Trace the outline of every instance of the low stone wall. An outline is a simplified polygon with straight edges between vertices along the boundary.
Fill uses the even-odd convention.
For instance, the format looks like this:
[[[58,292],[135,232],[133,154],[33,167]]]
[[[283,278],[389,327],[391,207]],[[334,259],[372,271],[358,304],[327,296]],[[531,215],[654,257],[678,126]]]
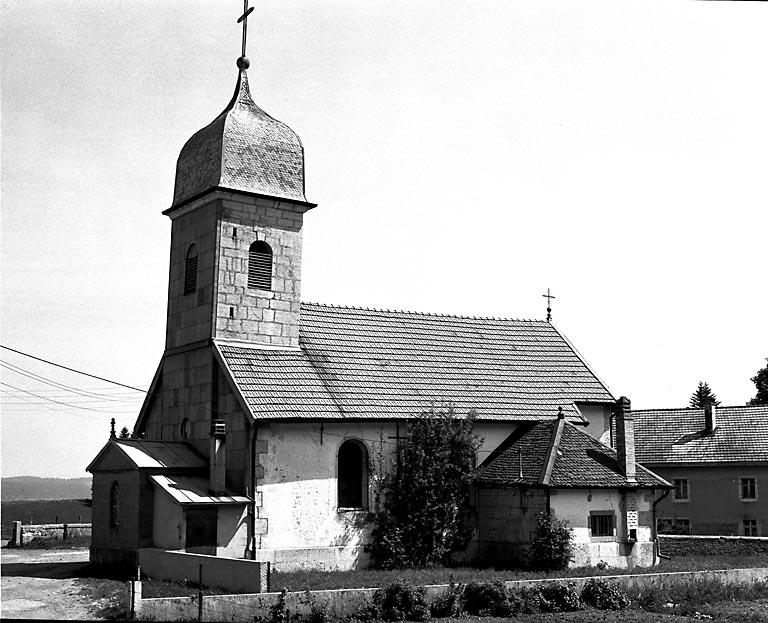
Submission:
[[[13,532],[10,544],[14,547],[22,547],[34,540],[59,540],[63,541],[77,537],[91,538],[92,530],[91,524],[81,523],[59,524],[23,524],[15,520],[13,523]]]
[[[686,535],[658,535],[660,551],[663,555],[672,556],[711,555],[728,555],[739,556],[761,554],[768,554],[768,537],[708,536]]]
[[[152,620],[194,620],[201,614],[202,620],[213,621],[252,620],[259,617],[270,619],[270,610],[281,597],[281,593],[203,596],[202,608],[196,597],[141,599],[141,583],[134,583],[140,585],[134,592],[137,596],[134,606],[136,618]],[[377,588],[335,590],[285,593],[285,606],[290,615],[309,615],[312,603],[324,609],[329,620],[342,619],[355,614],[372,599]],[[599,579],[615,582],[625,588],[632,586],[665,586],[705,579],[715,579],[725,584],[768,581],[768,568],[708,571],[606,576],[599,576]],[[553,581],[555,579],[509,581],[504,583],[508,589],[517,589]],[[448,589],[447,585],[425,586],[428,601],[433,600]],[[563,578],[575,584],[579,591],[591,577]]]
[[[238,559],[151,548],[141,548],[138,553],[138,560],[142,574],[154,579],[181,582],[186,581],[197,583],[202,574],[202,585],[239,593],[266,593],[269,589],[269,581],[270,563],[243,559]]]

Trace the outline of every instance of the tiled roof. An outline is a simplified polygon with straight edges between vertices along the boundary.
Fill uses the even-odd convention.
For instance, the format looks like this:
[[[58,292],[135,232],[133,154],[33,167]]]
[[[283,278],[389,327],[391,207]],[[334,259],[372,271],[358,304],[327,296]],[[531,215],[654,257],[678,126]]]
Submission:
[[[522,424],[478,469],[478,479],[481,484],[520,485],[547,485],[554,488],[611,488],[629,486],[620,469],[615,450],[604,445],[570,423],[556,420]],[[638,464],[636,471],[637,486],[648,488],[670,486],[667,482]],[[562,425],[562,430],[557,434],[557,426]],[[551,460],[551,470],[546,469]]]
[[[222,358],[255,418],[403,418],[417,415],[432,403],[451,402],[460,414],[474,409],[480,420],[537,420],[554,416],[561,405],[568,418],[579,419],[574,403],[613,403],[612,395],[559,332],[549,322],[537,321],[463,317],[302,304],[299,350],[271,350],[216,343]]]
[[[715,410],[716,427],[713,434],[705,435],[704,409],[683,408],[679,409],[633,410],[635,421],[636,458],[641,462],[652,464],[663,463],[706,463],[768,461],[768,406],[747,406],[727,407],[717,406]]]
[[[304,187],[304,152],[299,137],[286,125],[273,118],[256,105],[249,92],[247,72],[241,69],[233,98],[222,113],[210,124],[193,135],[183,147],[178,157],[173,206],[210,189],[220,187],[305,202]]]

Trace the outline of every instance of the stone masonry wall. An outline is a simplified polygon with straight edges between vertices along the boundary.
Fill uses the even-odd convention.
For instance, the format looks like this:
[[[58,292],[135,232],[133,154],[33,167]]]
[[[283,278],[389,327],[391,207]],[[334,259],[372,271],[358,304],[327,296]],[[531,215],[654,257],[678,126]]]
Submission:
[[[700,555],[711,556],[722,555],[733,556],[768,555],[768,537],[739,537],[659,535],[659,546],[662,554],[670,556],[683,556]]]
[[[229,193],[229,197],[220,201],[218,229],[220,248],[216,305],[215,337],[272,345],[298,347],[300,301],[302,236],[303,214],[307,207],[285,202]],[[266,242],[272,248],[273,256],[271,291],[248,287],[249,247],[257,240]]]
[[[65,541],[74,538],[84,537],[91,538],[91,524],[82,523],[62,524],[23,524],[20,522],[13,522],[13,534],[10,544],[19,547],[23,546],[34,540],[57,541]]]

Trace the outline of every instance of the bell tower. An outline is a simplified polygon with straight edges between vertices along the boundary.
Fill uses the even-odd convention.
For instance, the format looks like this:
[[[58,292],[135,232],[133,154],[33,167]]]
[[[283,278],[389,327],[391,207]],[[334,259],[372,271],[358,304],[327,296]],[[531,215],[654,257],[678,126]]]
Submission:
[[[316,205],[306,201],[304,193],[304,153],[300,139],[289,127],[264,112],[254,101],[250,92],[247,72],[250,62],[242,55],[237,62],[239,73],[233,97],[222,113],[210,124],[193,135],[182,148],[177,165],[173,205],[163,213],[171,217],[172,225],[166,352],[199,344],[212,338],[280,348],[298,348],[303,214]]]

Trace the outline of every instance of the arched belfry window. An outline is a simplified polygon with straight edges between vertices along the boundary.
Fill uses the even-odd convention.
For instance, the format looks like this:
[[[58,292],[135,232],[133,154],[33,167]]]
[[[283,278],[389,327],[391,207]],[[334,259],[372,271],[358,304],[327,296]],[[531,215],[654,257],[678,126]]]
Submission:
[[[368,452],[364,445],[356,440],[347,440],[341,445],[338,455],[338,508],[367,508],[368,504]]]
[[[187,252],[185,264],[184,290],[184,294],[192,293],[196,291],[197,287],[198,257],[198,253],[195,245],[191,244]]]
[[[110,506],[109,525],[111,529],[116,529],[119,524],[119,483],[115,480],[110,487]]]
[[[272,282],[272,270],[273,252],[270,246],[264,241],[254,241],[249,248],[248,275],[248,287],[258,289],[267,290],[271,290]]]

